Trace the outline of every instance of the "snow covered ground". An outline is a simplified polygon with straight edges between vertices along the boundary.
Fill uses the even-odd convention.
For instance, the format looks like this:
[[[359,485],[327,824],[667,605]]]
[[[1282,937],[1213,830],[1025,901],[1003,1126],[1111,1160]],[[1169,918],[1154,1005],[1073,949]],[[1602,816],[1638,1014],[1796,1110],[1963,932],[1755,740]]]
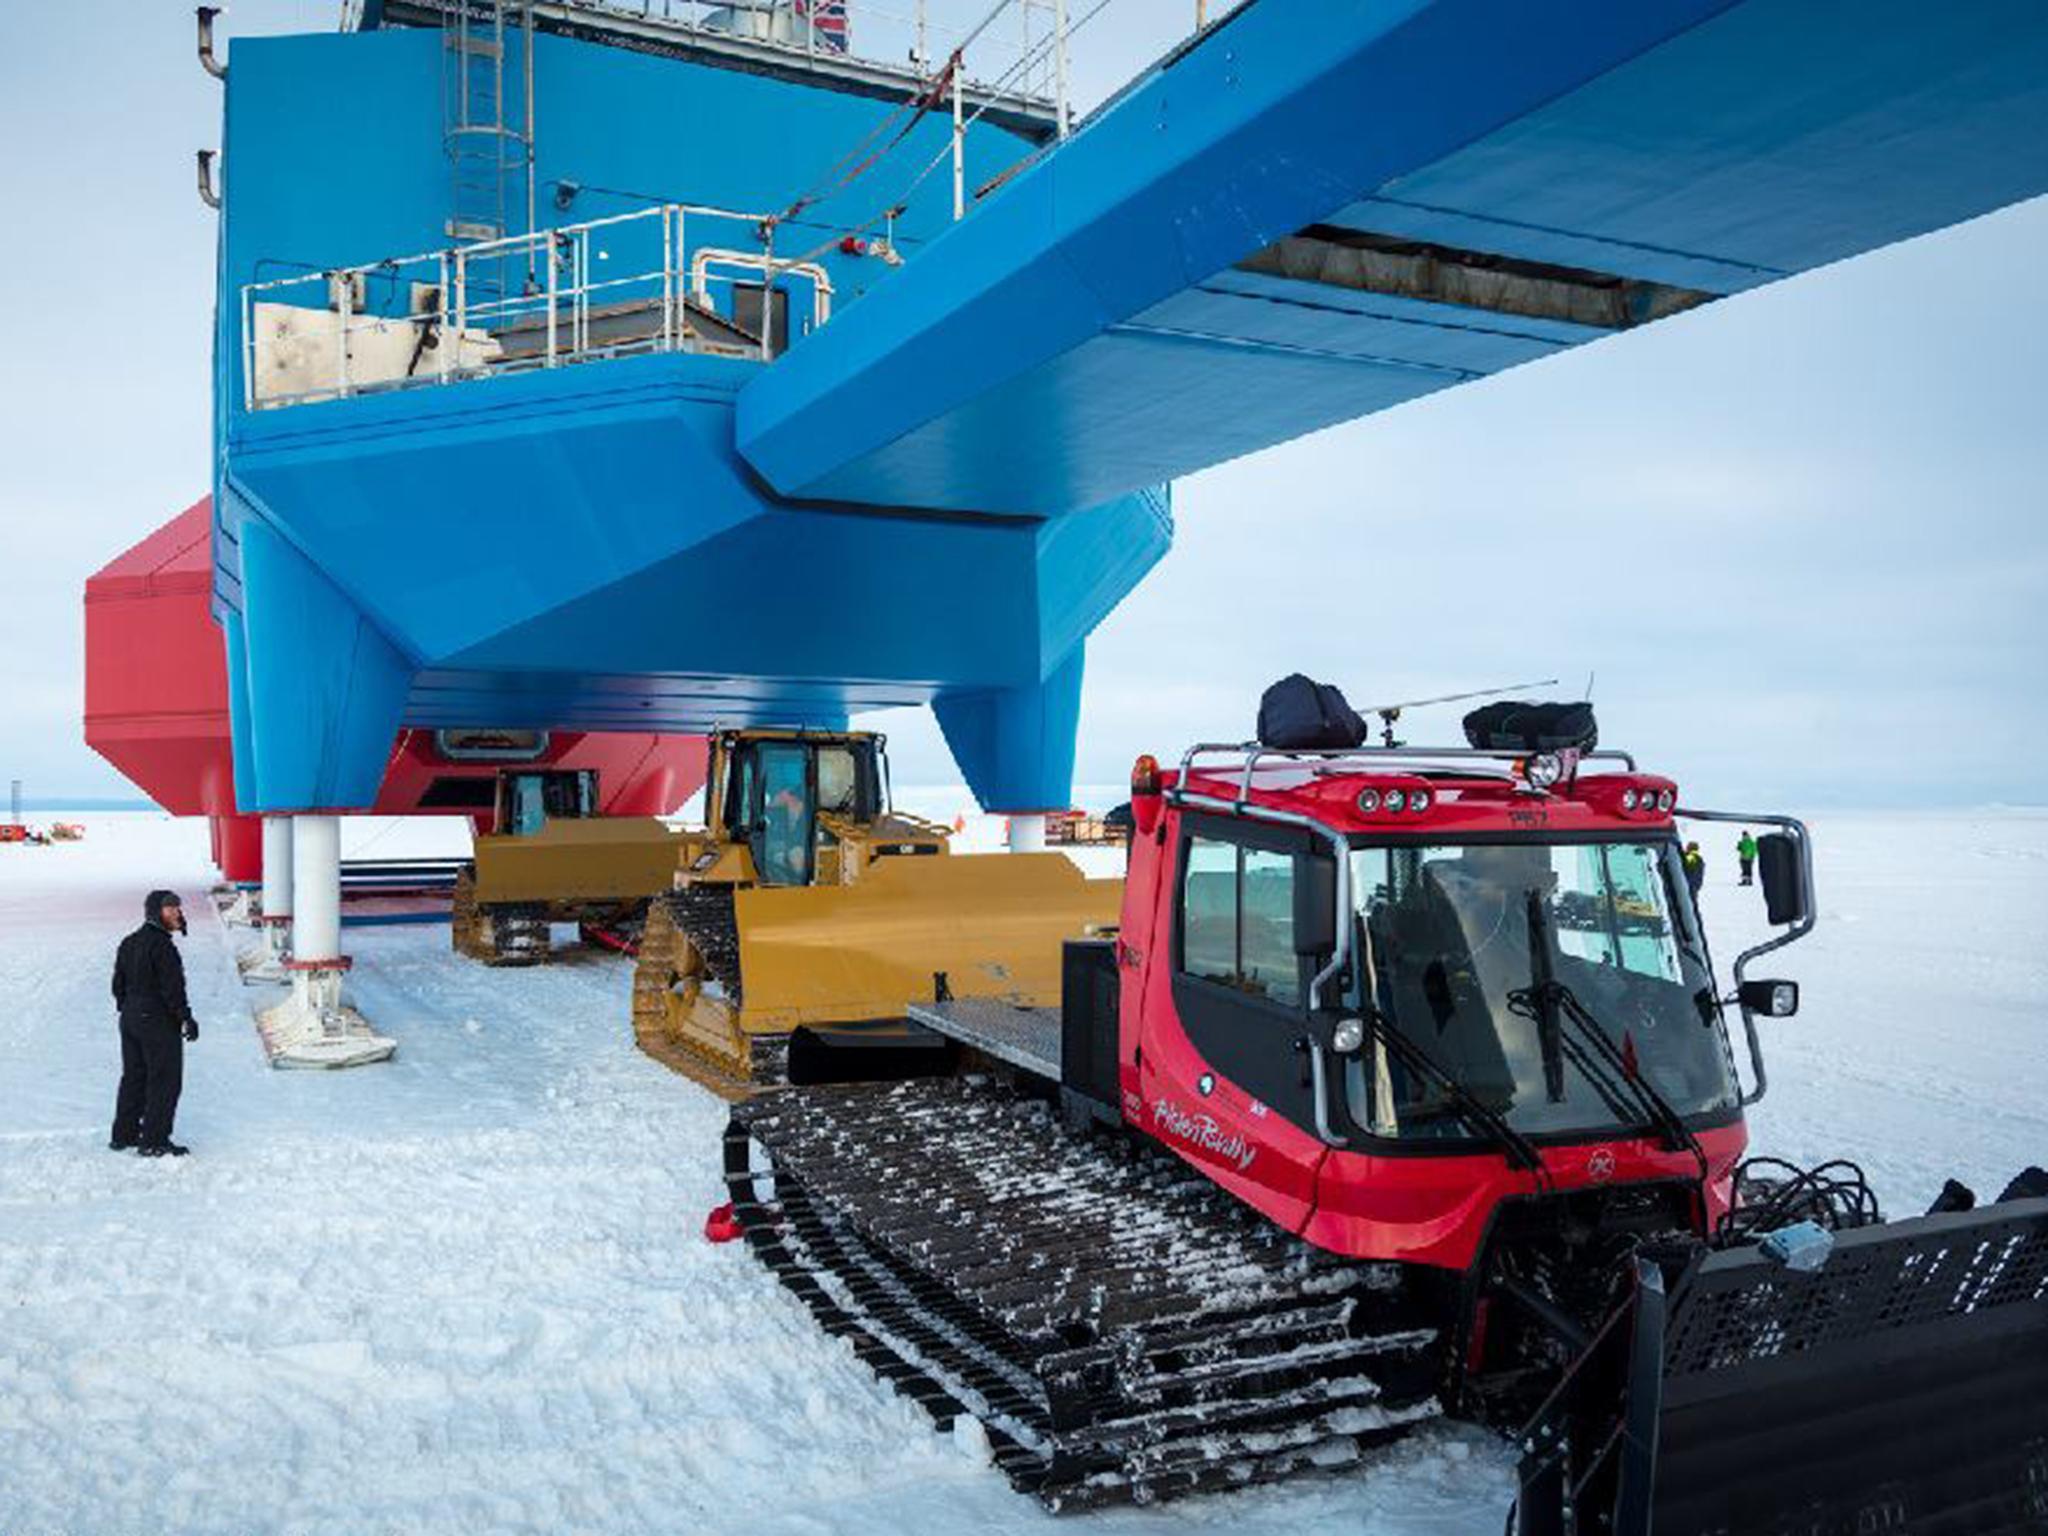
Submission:
[[[197,1155],[154,1164],[103,1150],[118,1055],[105,984],[111,950],[151,885],[204,890],[204,827],[155,816],[96,814],[84,844],[0,850],[0,1532],[725,1531],[913,1535],[1051,1527],[964,1443],[934,1435],[736,1247],[707,1246],[697,1228],[721,1193],[715,1170],[723,1106],[630,1049],[625,964],[593,955],[534,972],[489,972],[451,957],[441,928],[349,929],[355,999],[402,1044],[392,1064],[345,1074],[274,1074],[262,1064],[226,933],[197,899],[185,952],[204,1036],[189,1052],[180,1133]],[[1805,983],[1805,1014],[1766,1026],[1773,1091],[1754,1116],[1755,1145],[1803,1160],[1855,1156],[1898,1212],[1919,1208],[1952,1171],[1990,1194],[2021,1164],[2048,1159],[2048,1069],[2036,1028],[2048,988],[2048,813],[1823,819],[1820,930],[1781,966]],[[1100,1536],[1195,1527],[1296,1536],[1314,1530],[1417,1536],[1497,1532],[1512,1489],[1510,1458],[1477,1431],[1442,1428],[1389,1452],[1369,1473],[1062,1522]],[[1713,827],[1707,909],[1723,968],[1760,919]]]

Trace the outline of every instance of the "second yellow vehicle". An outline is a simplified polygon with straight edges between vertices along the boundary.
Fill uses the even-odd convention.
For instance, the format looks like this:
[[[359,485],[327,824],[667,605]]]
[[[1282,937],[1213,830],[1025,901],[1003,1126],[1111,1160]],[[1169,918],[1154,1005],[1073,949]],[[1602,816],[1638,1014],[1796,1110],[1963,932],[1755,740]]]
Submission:
[[[529,965],[550,959],[552,925],[571,922],[623,949],[632,945],[649,899],[671,885],[685,846],[684,836],[655,817],[599,816],[596,771],[523,769],[499,774],[493,831],[475,838],[473,861],[459,873],[453,899],[452,933],[455,950],[490,965]]]

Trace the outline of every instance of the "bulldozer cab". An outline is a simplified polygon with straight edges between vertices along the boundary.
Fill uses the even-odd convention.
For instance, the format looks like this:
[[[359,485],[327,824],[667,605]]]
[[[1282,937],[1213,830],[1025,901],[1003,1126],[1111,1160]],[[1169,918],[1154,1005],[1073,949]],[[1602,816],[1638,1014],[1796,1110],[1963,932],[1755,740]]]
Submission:
[[[771,886],[804,886],[817,880],[820,849],[835,847],[839,836],[833,824],[869,827],[883,815],[885,798],[879,737],[867,734],[821,736],[802,733],[766,735],[748,733],[725,736],[719,742],[721,799],[713,817],[715,828],[734,842],[747,844],[759,882]]]
[[[550,820],[587,819],[597,814],[598,796],[596,771],[587,770],[521,770],[502,773],[498,781],[493,830],[496,835],[526,837],[538,833]]]
[[[909,1039],[904,1023],[909,1004],[940,995],[1031,1008],[1050,1008],[1059,1002],[1063,940],[1115,922],[1122,882],[1087,879],[1075,862],[1059,852],[952,858],[948,829],[890,806],[884,738],[873,733],[772,729],[725,730],[713,735],[705,833],[691,835],[674,888],[653,902],[639,953],[634,996],[635,1037],[649,1054],[723,1094],[738,1097],[792,1081],[862,1080],[932,1060],[929,1035]]]

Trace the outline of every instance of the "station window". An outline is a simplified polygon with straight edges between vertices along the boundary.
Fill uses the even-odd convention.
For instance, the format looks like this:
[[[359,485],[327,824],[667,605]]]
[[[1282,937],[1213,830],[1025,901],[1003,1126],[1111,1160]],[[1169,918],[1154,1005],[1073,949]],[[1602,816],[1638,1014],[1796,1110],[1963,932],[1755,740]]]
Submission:
[[[1300,964],[1294,948],[1293,915],[1294,857],[1288,853],[1244,847],[1225,841],[1194,837],[1188,846],[1183,883],[1182,968],[1190,975],[1292,1007],[1301,1001]]]

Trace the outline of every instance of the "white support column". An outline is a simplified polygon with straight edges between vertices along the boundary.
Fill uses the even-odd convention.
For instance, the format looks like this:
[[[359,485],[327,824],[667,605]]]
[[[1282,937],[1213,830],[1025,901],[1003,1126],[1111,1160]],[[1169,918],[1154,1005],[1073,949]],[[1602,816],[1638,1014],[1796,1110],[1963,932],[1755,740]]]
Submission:
[[[395,1051],[395,1042],[372,1031],[361,1015],[342,998],[342,980],[351,962],[341,953],[339,817],[331,814],[300,814],[291,818],[291,886],[293,957],[284,965],[293,985],[289,999],[259,1015],[259,1032],[274,1067],[343,1067],[385,1060]]]
[[[290,978],[285,966],[292,950],[293,869],[291,817],[282,815],[264,815],[262,825],[261,942],[237,958],[244,981],[250,984],[287,982]]]
[[[329,962],[340,968],[340,926],[339,816],[327,815],[298,815],[291,819],[292,870],[291,881],[294,928],[294,958],[299,964]]]
[[[1041,812],[1011,813],[1009,821],[1008,850],[1013,853],[1042,852],[1046,847],[1046,814]]]
[[[279,815],[265,815],[262,824],[262,901],[264,914],[288,921],[292,913],[292,874],[293,868],[291,818]]]

